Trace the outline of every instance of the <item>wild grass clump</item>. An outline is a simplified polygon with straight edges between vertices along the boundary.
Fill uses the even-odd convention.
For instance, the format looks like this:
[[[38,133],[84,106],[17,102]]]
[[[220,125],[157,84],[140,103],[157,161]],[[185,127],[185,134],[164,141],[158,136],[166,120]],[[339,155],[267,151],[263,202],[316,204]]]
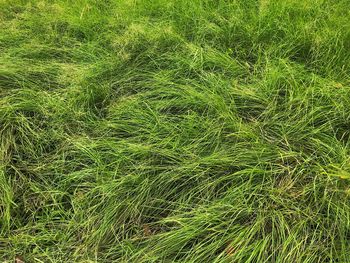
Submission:
[[[0,6],[0,261],[11,262],[16,258],[28,262],[307,262],[350,262],[350,27],[350,1],[313,0],[262,0],[226,1],[194,0],[167,1],[159,0],[132,1],[94,0],[63,1],[3,0]]]

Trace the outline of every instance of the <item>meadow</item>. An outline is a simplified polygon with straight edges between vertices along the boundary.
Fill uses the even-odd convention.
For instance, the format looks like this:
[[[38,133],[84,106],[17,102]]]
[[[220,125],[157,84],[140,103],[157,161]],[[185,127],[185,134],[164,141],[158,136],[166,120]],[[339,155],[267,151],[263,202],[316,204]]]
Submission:
[[[350,0],[35,0],[0,0],[0,262],[100,262],[255,263],[350,263]]]

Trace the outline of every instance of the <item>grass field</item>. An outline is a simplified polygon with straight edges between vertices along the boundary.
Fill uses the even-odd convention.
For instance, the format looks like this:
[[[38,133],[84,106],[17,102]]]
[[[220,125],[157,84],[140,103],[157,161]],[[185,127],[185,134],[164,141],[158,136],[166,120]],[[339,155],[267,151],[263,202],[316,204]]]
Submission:
[[[350,0],[69,0],[0,0],[0,262],[133,262],[137,263],[166,262],[220,263],[225,262],[350,263]]]

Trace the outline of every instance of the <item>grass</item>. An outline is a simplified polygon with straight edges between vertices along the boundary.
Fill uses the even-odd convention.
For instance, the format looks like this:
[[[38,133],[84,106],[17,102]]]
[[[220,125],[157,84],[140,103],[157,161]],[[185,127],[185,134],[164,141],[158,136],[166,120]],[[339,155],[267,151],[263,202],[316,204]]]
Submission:
[[[176,0],[74,0],[1,0],[0,6],[0,262],[12,262],[15,258],[28,262],[297,262],[304,263],[327,262],[350,263],[350,3],[345,0],[232,0]]]

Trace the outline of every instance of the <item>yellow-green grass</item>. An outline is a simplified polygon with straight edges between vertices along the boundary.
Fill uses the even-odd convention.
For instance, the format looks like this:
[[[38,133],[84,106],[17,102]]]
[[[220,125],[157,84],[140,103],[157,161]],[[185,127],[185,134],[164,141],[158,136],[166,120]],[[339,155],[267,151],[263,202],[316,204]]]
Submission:
[[[346,0],[111,0],[1,0],[0,5],[0,262],[12,262],[16,258],[28,262],[216,262],[289,262],[298,263],[331,262],[350,263],[350,2]]]

